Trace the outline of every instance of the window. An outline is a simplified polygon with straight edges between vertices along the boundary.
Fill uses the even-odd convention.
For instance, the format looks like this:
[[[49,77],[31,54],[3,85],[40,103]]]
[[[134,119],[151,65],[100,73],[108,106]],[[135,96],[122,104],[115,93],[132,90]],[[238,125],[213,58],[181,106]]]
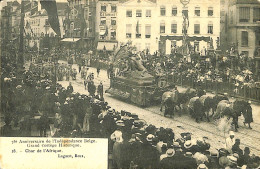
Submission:
[[[200,7],[195,7],[195,16],[200,16]]]
[[[200,34],[200,24],[194,24],[194,34]]]
[[[260,8],[253,8],[253,22],[255,22],[260,21]]]
[[[249,22],[250,18],[250,8],[248,7],[240,7],[239,10],[239,22]]]
[[[137,21],[136,30],[136,38],[141,38],[141,26]]]
[[[106,19],[104,19],[100,21],[100,25],[106,25]]]
[[[151,10],[146,10],[146,17],[151,17]]]
[[[214,24],[210,23],[208,25],[208,34],[213,34],[213,25]]]
[[[188,9],[186,8],[185,7],[182,11],[182,15],[186,17],[188,17]]]
[[[171,25],[171,33],[177,33],[177,23],[173,22]]]
[[[246,31],[242,31],[241,35],[242,34],[241,38],[242,44],[241,42],[241,46],[248,46],[248,32]]]
[[[165,33],[165,22],[163,21],[161,21],[160,26],[160,33]]]
[[[116,31],[114,29],[111,33],[111,40],[115,40],[116,38]]]
[[[213,16],[213,7],[209,7],[208,10],[208,16]]]
[[[165,6],[161,6],[160,11],[161,16],[165,16],[166,14],[166,10]]]
[[[177,14],[177,7],[172,7],[172,16],[176,16]]]
[[[145,38],[150,38],[151,36],[151,25],[146,25],[145,28]]]
[[[142,10],[136,10],[136,17],[142,17]]]
[[[115,6],[111,6],[111,12],[117,12],[117,7]]]
[[[127,24],[126,27],[126,38],[131,38],[132,36],[132,24]]]
[[[116,19],[111,19],[111,25],[116,25]]]
[[[199,48],[199,42],[194,42],[194,50],[195,52],[199,52],[200,51]]]
[[[127,18],[128,17],[132,17],[132,10],[127,10],[126,13]]]
[[[104,12],[106,12],[106,6],[104,5],[101,6],[101,11]]]

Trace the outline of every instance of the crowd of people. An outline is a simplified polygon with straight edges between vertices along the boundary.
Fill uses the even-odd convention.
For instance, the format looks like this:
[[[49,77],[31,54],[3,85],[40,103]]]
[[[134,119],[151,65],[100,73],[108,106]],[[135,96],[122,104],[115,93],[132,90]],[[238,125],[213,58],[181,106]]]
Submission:
[[[16,128],[20,132],[14,136],[32,136],[32,126],[36,125],[41,137],[48,136],[48,131],[52,137],[103,137],[109,139],[109,153],[113,154],[113,167],[118,168],[192,168],[190,169],[199,168],[255,168],[259,167],[260,157],[250,154],[250,150],[247,146],[243,151],[240,147],[240,140],[235,138],[233,132],[230,132],[230,136],[226,141],[226,145],[222,148],[217,150],[211,147],[207,137],[198,138],[190,133],[175,134],[174,129],[169,128],[157,127],[151,124],[148,125],[144,120],[140,119],[134,112],[118,111],[110,107],[103,97],[103,92],[99,91],[89,92],[89,95],[74,92],[73,86],[71,84],[66,88],[54,81],[55,68],[41,68],[32,66],[27,70],[17,73],[17,66],[11,62],[2,62],[1,80],[2,86],[1,103],[4,117],[3,136],[11,136]],[[61,65],[56,71],[63,70],[71,70],[70,66]],[[66,74],[57,76],[60,81]]]

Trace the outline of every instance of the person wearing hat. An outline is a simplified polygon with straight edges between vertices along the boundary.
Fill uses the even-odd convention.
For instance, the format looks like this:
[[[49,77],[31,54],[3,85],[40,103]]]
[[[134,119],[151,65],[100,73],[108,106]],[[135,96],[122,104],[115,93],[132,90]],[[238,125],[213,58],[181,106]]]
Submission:
[[[208,169],[208,168],[205,164],[201,164],[196,168],[199,169]]]
[[[235,143],[235,135],[233,131],[229,131],[229,136],[230,137],[226,138],[226,150],[230,153],[232,153],[232,148]]]
[[[140,165],[141,165],[140,168],[158,168],[159,160],[159,153],[156,148],[153,144],[153,139],[156,137],[152,134],[148,134],[144,143],[142,147],[141,154],[141,160],[142,158]]]
[[[166,157],[161,160],[159,166],[160,164],[160,168],[167,169],[175,168],[175,160],[174,156],[175,152],[173,148],[172,150],[171,148],[167,150],[166,153]]]

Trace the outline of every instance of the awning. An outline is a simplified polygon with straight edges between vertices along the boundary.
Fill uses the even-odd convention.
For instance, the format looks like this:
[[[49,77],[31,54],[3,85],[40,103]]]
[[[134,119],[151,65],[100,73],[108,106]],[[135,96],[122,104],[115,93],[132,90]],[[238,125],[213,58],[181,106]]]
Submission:
[[[98,33],[101,35],[105,35],[106,31],[107,30],[102,30]]]
[[[109,51],[113,51],[115,46],[115,49],[117,47],[117,43],[115,42],[98,42],[97,49],[98,50],[104,50],[104,46],[106,50]]]
[[[60,40],[63,42],[76,42],[80,40],[80,38],[66,38],[64,39]]]

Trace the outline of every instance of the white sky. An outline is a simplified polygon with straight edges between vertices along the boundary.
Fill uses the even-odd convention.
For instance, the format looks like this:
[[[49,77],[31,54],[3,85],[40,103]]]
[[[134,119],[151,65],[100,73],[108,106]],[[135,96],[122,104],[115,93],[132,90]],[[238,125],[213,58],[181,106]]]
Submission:
[[[12,1],[14,0],[1,0],[0,3],[0,9],[1,11],[2,7],[6,6],[7,2],[8,1]],[[67,0],[56,0],[56,2],[67,2]],[[20,3],[21,3],[21,0],[16,0]],[[46,1],[47,1],[48,0],[46,0]]]

